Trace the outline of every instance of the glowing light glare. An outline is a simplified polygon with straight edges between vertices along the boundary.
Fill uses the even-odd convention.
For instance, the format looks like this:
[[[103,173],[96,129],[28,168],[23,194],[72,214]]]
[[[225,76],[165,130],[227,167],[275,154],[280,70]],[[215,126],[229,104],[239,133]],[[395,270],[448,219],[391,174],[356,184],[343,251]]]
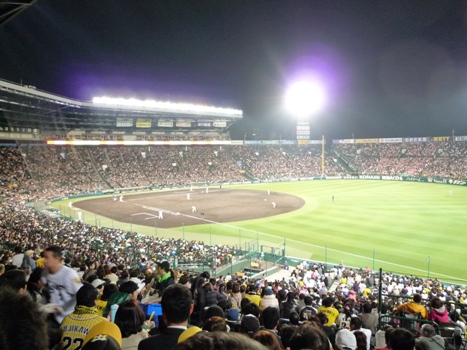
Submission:
[[[325,103],[325,93],[323,87],[316,82],[299,82],[292,85],[287,91],[285,101],[287,109],[297,116],[307,116],[317,112],[322,109]]]
[[[161,109],[176,111],[192,112],[205,113],[203,112],[219,113],[235,115],[243,115],[242,110],[209,106],[180,103],[167,102],[151,100],[140,100],[132,98],[128,99],[122,98],[98,97],[94,97],[92,101],[96,104],[105,105],[118,106],[137,107]]]

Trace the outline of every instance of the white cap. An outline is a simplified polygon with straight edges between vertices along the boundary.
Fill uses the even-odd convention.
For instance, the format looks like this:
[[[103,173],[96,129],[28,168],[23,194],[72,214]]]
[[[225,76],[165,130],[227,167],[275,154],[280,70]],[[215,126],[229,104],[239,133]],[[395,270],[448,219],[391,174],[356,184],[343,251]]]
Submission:
[[[350,331],[346,329],[342,329],[336,334],[336,338],[335,343],[340,350],[349,349],[353,350],[357,348],[357,344],[355,335]]]
[[[92,281],[92,283],[91,283],[94,288],[97,288],[102,285],[105,284],[105,281],[104,281],[100,279],[94,279],[96,280]]]

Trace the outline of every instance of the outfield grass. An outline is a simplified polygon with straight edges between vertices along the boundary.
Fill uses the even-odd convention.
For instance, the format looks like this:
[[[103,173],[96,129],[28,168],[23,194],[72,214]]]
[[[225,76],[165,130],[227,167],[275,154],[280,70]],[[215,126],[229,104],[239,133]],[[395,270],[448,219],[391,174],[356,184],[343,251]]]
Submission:
[[[250,243],[255,248],[262,245],[265,251],[271,246],[285,245],[286,255],[337,264],[342,260],[346,266],[366,267],[416,275],[433,278],[467,284],[467,275],[464,271],[467,260],[467,256],[464,252],[467,234],[467,187],[421,183],[359,180],[328,180],[289,182],[236,186],[231,187],[268,191],[276,191],[296,195],[305,199],[306,203],[301,209],[274,217],[224,224],[199,225],[167,230],[120,223],[103,218],[99,219],[100,226],[117,227],[150,235],[201,240],[211,244],[240,245],[243,249]],[[85,217],[94,217],[93,213],[85,213]],[[53,206],[65,206],[63,202]],[[95,223],[96,218],[87,223]],[[332,195],[336,198],[333,204]],[[454,195],[449,195],[451,189]]]
[[[466,282],[465,268],[467,256],[464,252],[467,234],[467,187],[421,183],[357,180],[318,181],[289,182],[242,186],[237,187],[252,189],[278,191],[299,196],[306,200],[306,205],[299,210],[274,217],[234,223],[227,225],[204,225],[184,228],[184,236],[188,237],[190,232],[198,233],[196,237],[207,238],[208,229],[212,232],[216,244],[222,236],[229,235],[230,239],[224,237],[221,242],[244,245],[247,241],[259,239],[260,244],[277,245],[285,240],[286,254],[309,259],[337,263],[342,260],[348,266],[366,266],[404,273],[435,277],[444,280]],[[449,190],[453,190],[453,195],[449,196]],[[334,194],[335,202],[331,202]]]

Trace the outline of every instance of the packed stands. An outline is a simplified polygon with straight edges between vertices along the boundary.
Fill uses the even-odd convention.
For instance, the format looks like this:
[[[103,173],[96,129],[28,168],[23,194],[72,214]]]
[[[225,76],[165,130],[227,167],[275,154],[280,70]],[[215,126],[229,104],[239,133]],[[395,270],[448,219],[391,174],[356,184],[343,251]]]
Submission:
[[[158,297],[157,273],[160,267],[155,262],[172,261],[174,256],[181,260],[194,261],[214,257],[217,264],[224,264],[244,253],[237,248],[220,245],[210,246],[203,242],[145,236],[112,228],[100,228],[66,220],[46,217],[25,206],[29,201],[116,188],[147,186],[168,186],[207,182],[243,182],[249,177],[266,181],[321,176],[321,160],[320,147],[255,147],[233,146],[211,147],[100,147],[23,147],[17,148],[0,148],[2,210],[0,216],[1,264],[10,271],[14,250],[26,252],[38,263],[42,249],[50,245],[57,245],[63,249],[64,262],[77,271],[82,278],[101,287],[109,285],[112,273],[117,276],[119,286],[128,281],[136,281],[143,286],[138,292],[139,299]],[[211,327],[214,303],[203,312],[207,299],[199,294],[215,293],[220,319],[234,332],[256,334],[262,327],[279,337],[281,349],[314,327],[333,344],[338,341],[337,332],[346,327],[355,330],[355,317],[359,318],[362,328],[371,330],[371,345],[376,348],[380,323],[402,328],[407,314],[398,313],[413,306],[426,310],[426,320],[441,332],[443,325],[437,318],[441,314],[453,328],[452,336],[445,337],[447,342],[462,344],[465,327],[467,296],[465,286],[443,285],[437,280],[383,273],[381,282],[378,274],[368,269],[347,268],[343,264],[333,267],[305,261],[285,271],[288,277],[270,282],[266,278],[250,279],[246,276],[214,276],[195,274],[188,271],[170,271],[173,282],[191,287],[193,302],[198,312],[193,315],[192,321],[202,327]],[[466,143],[444,143],[418,145],[386,144],[334,146],[364,173],[397,174],[402,173],[466,178]],[[337,174],[346,172],[333,157],[326,157],[326,169]],[[263,300],[277,300],[278,311],[253,305],[256,299],[261,306]],[[380,283],[384,295],[380,305],[377,298]],[[408,326],[409,332],[418,332],[420,328]],[[240,300],[249,299],[237,304],[232,301],[237,295]],[[279,316],[286,313],[289,318],[279,321]],[[328,325],[331,313],[335,317]]]
[[[390,143],[372,144],[346,144],[332,145],[336,150],[341,153],[357,168],[359,173],[368,175],[373,174],[400,175],[400,174],[457,178],[465,178],[467,173],[466,142],[445,142]]]

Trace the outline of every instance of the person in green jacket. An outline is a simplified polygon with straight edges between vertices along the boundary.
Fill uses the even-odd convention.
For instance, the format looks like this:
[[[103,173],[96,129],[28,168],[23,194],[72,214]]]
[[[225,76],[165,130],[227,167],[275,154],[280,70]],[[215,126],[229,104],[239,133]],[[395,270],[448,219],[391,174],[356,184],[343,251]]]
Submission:
[[[111,295],[103,312],[102,316],[106,318],[109,315],[112,305],[119,305],[125,301],[130,299],[137,300],[138,292],[138,286],[134,281],[130,281],[123,283],[120,287],[119,291],[116,292]]]
[[[174,273],[170,268],[170,263],[167,261],[163,261],[161,262],[157,262],[157,267],[156,272],[157,276],[157,283],[156,288],[158,292],[159,297],[154,299],[149,300],[147,303],[150,304],[160,303],[162,298],[162,294],[165,289],[169,286],[175,283],[173,275]]]

